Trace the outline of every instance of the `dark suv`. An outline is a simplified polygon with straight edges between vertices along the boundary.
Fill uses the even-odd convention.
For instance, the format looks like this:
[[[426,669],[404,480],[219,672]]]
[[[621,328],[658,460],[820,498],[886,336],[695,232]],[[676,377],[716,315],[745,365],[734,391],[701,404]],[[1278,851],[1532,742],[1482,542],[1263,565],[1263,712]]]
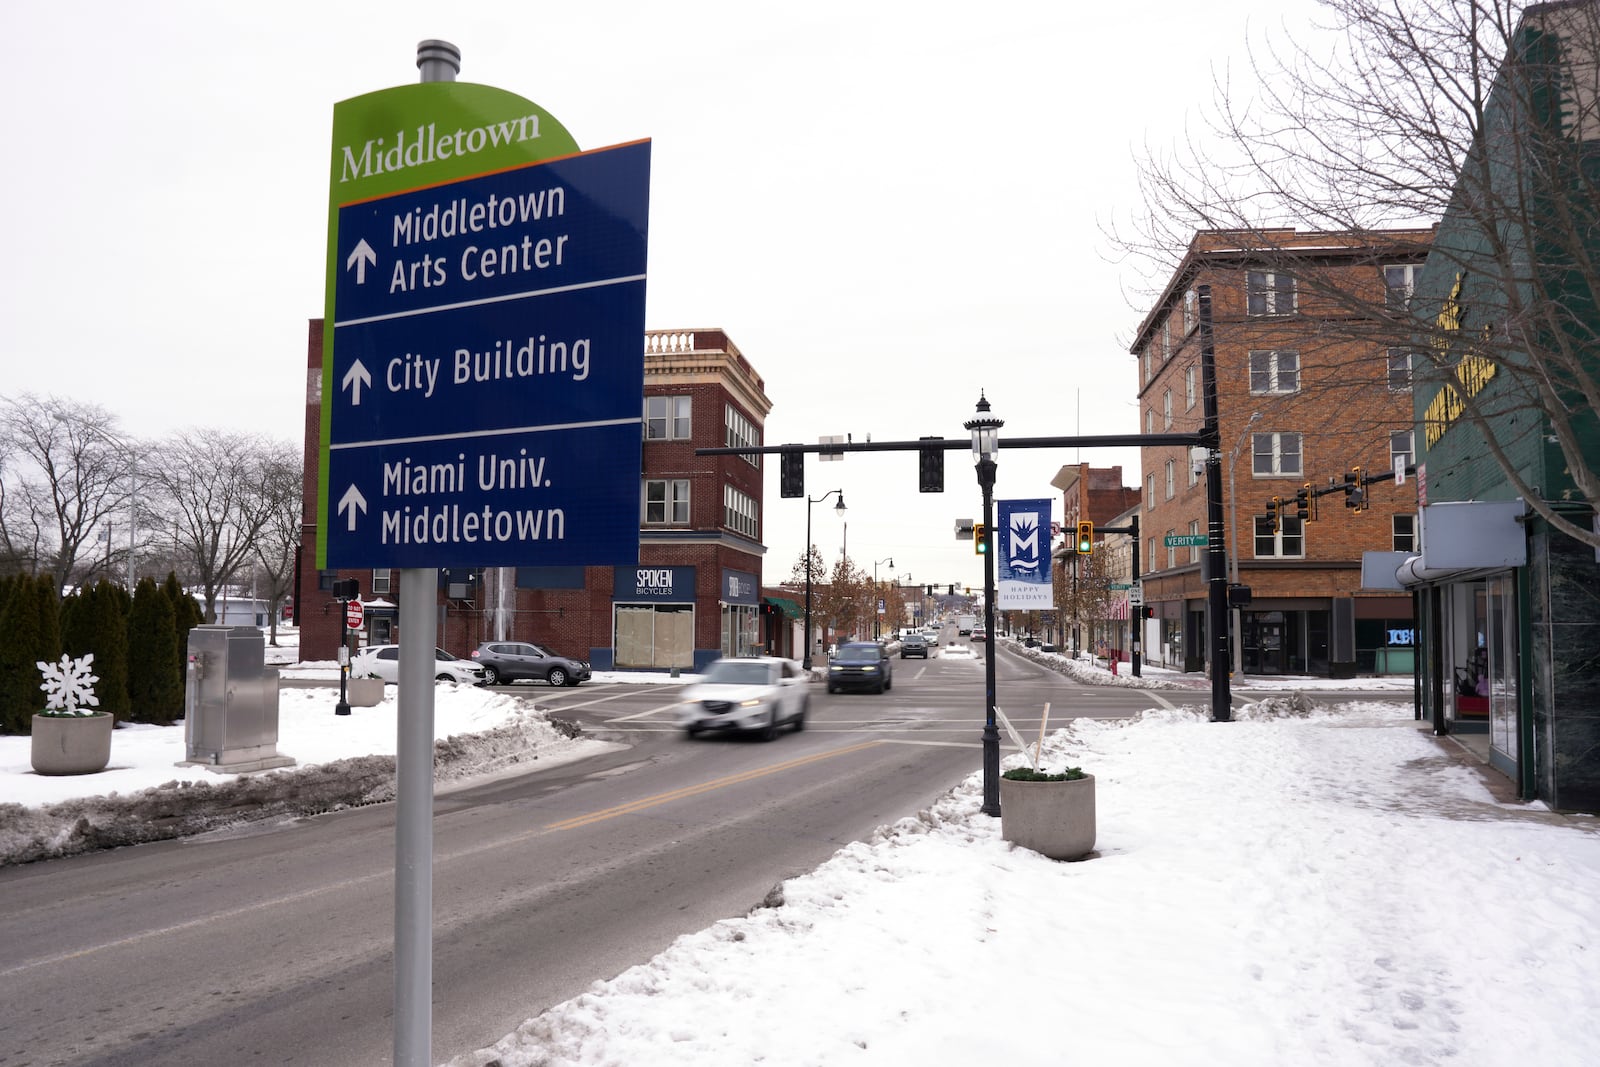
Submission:
[[[575,686],[591,678],[591,668],[588,662],[565,657],[534,644],[523,642],[485,642],[472,652],[472,660],[483,668],[483,685],[496,685],[522,680],[543,680],[554,686]]]
[[[901,640],[900,658],[917,657],[928,659],[928,641],[922,634],[905,635]]]
[[[854,642],[840,645],[828,662],[827,691],[831,693],[847,689],[867,689],[881,694],[892,687],[892,661],[883,645],[876,642]]]

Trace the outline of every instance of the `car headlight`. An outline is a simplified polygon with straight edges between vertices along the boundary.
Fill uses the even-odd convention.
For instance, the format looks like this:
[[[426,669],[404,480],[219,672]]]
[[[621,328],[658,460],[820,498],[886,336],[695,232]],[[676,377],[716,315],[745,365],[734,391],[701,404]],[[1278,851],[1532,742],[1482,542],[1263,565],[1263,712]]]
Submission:
[[[743,708],[757,707],[761,706],[763,702],[759,699],[752,698],[742,701],[739,706]]]
[[[841,666],[835,665],[830,664],[829,669],[831,671],[839,671],[843,669]]]
[[[870,665],[863,668],[864,672],[870,673],[875,672],[879,669],[874,665]]]

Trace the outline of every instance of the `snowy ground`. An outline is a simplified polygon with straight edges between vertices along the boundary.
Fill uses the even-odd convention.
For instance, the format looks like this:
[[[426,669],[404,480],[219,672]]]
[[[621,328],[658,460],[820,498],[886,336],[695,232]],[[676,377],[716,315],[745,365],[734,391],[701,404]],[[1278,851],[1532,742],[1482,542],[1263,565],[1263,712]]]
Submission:
[[[488,1050],[436,1049],[456,1067],[591,1067],[595,1065],[934,1065],[1086,1063],[1128,1065],[1434,1064],[1467,1067],[1592,1065],[1600,1042],[1600,821],[1495,801],[1478,766],[1417,728],[1403,691],[1312,713],[1285,693],[1240,711],[1231,725],[1207,722],[1198,691],[1192,707],[1149,711],[1133,722],[1078,721],[1046,740],[1043,767],[1081,766],[1097,777],[1098,851],[1084,862],[1059,864],[1005,843],[999,821],[980,814],[981,780],[975,774],[929,810],[844,849],[818,870],[783,883],[782,901],[682,938],[660,955],[531,1020]],[[441,776],[449,778],[526,759],[572,759],[590,742],[572,739],[514,697],[440,687]],[[381,707],[335,718],[328,690],[283,689],[280,750],[301,760],[293,778],[351,779],[382,800],[394,718]],[[216,784],[143,788],[180,777],[182,727],[118,731],[112,753],[120,798],[193,798]],[[29,773],[24,739],[0,739],[0,856],[29,821],[82,802],[89,822],[116,807],[33,790],[86,790]],[[1116,684],[1177,689],[1210,688],[1204,679],[1154,670]],[[1106,671],[1076,662],[1062,669],[1107,683]],[[1338,688],[1399,689],[1392,679],[1337,684]],[[1315,688],[1308,680],[1285,680],[1277,688]],[[71,819],[55,830],[71,843]]]

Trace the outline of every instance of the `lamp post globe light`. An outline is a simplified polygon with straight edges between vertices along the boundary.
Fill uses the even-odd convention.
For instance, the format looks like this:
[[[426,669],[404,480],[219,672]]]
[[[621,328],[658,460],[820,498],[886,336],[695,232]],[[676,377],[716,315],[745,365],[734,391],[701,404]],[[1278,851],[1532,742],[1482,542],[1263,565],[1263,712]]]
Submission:
[[[873,638],[878,641],[881,637],[881,614],[878,609],[881,596],[877,578],[877,569],[880,564],[886,564],[892,569],[894,565],[892,556],[882,560],[875,560],[873,566]]]
[[[813,580],[811,526],[811,509],[813,504],[824,501],[830,496],[837,496],[837,502],[834,509],[836,514],[842,517],[846,510],[841,488],[827,492],[816,498],[807,497],[807,517],[805,558],[806,582],[805,623],[803,666],[806,671],[811,671],[813,660],[812,622]]]
[[[984,576],[984,625],[991,645],[985,652],[985,685],[986,693],[985,724],[982,736],[983,790],[982,814],[1000,816],[999,781],[999,737],[996,720],[996,657],[993,645],[994,625],[995,578],[993,553],[985,552],[983,556]],[[998,432],[1004,421],[990,415],[991,408],[981,391],[976,416],[963,425],[970,432],[977,478],[982,491],[982,520],[986,530],[993,528],[993,494],[999,445]]]

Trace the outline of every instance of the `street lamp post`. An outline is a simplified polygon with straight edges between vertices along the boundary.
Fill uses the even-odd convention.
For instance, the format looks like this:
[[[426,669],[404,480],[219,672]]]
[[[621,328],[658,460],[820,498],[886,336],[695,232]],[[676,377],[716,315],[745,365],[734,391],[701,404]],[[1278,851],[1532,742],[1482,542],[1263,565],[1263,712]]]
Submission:
[[[1260,412],[1253,412],[1240,434],[1230,455],[1228,475],[1230,571],[1230,581],[1234,587],[1240,584],[1238,557],[1238,541],[1236,515],[1237,511],[1237,501],[1235,489],[1235,465],[1239,452],[1253,425],[1262,417]],[[1242,644],[1241,609],[1237,606],[1231,606],[1232,640],[1232,669],[1235,675],[1242,675]]]
[[[812,614],[813,580],[811,528],[811,506],[815,503],[824,501],[830,496],[837,496],[835,512],[842,517],[846,509],[842,496],[842,489],[836,489],[825,493],[816,498],[807,497],[807,522],[805,556],[806,584],[805,623],[805,645],[803,659],[803,668],[809,672],[812,667]]]
[[[877,577],[877,569],[880,564],[887,563],[888,567],[894,568],[894,562],[892,556],[882,560],[875,560],[873,566],[873,632],[874,640],[879,640],[881,636],[881,614],[878,609],[879,608],[880,592]]]
[[[996,721],[996,665],[994,617],[995,581],[993,552],[984,552],[985,631],[991,644],[985,655],[986,716],[982,737],[983,795],[982,813],[993,817],[1001,814],[999,791],[999,736]],[[996,475],[996,459],[999,445],[998,432],[1004,421],[990,415],[990,405],[980,391],[976,417],[963,424],[971,436],[977,478],[982,492],[983,525],[986,531],[993,528],[993,491]]]

